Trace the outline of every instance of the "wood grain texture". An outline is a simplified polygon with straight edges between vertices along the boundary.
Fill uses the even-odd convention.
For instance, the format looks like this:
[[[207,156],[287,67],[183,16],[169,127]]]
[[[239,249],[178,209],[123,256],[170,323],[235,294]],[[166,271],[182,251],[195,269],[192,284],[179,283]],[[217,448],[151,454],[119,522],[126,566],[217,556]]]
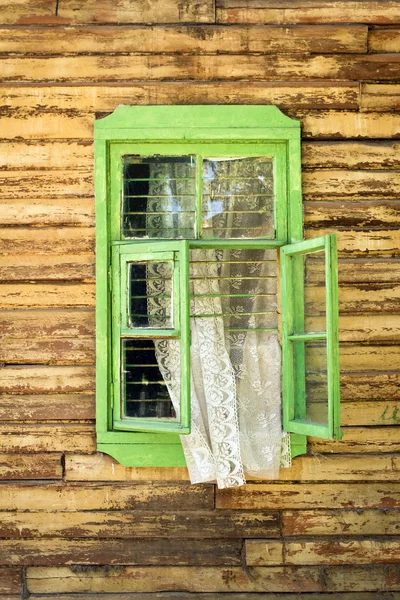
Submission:
[[[10,338],[3,339],[0,348],[0,361],[9,364],[42,364],[42,363],[55,365],[80,364],[93,364],[95,361],[95,341],[91,338],[65,338],[61,339],[33,338],[30,337],[25,340],[20,338],[16,339]]]
[[[0,421],[58,421],[67,420],[71,421],[76,420],[93,420],[95,415],[95,398],[94,394],[71,394],[55,394],[33,395],[24,396],[22,395],[10,395],[4,394],[0,395]]]
[[[10,281],[74,281],[93,282],[95,274],[95,258],[93,254],[71,255],[40,255],[19,254],[15,255],[0,255],[0,281],[12,282]]]
[[[2,484],[2,494],[0,498],[0,511],[29,511],[33,510],[54,512],[76,510],[85,511],[134,510],[138,509],[162,511],[171,510],[180,510],[184,504],[186,510],[212,510],[214,506],[214,494],[212,485],[193,486],[186,483],[167,483],[154,482],[131,484],[84,484],[74,485],[13,483],[7,484]]]
[[[384,200],[358,199],[350,203],[347,198],[335,198],[328,201],[320,201],[316,197],[309,196],[307,201],[303,202],[304,212],[304,223],[306,228],[319,227],[348,228],[348,229],[357,228],[367,228],[371,229],[396,227],[400,221],[400,202]],[[351,194],[351,185],[349,191]]]
[[[322,198],[339,196],[341,197],[362,196],[377,197],[388,196],[398,197],[400,190],[400,176],[397,172],[385,171],[367,171],[359,170],[355,171],[337,170],[324,170],[309,172],[304,172],[302,178],[304,199],[308,200],[313,197]]]
[[[366,454],[387,453],[391,452],[396,453],[400,453],[400,427],[372,427],[368,428],[362,427],[342,427],[343,437],[338,445],[329,440],[324,440],[312,437],[309,438],[310,447],[311,451],[318,453],[362,453]]]
[[[107,571],[96,568],[76,572],[72,569],[64,568],[48,568],[32,567],[28,569],[28,587],[34,593],[85,592],[107,593],[116,592],[156,592],[161,590],[165,592],[181,591],[200,592],[262,592],[266,590],[273,592],[311,592],[322,591],[323,586],[316,567],[294,568],[296,567],[252,568],[250,572],[245,572],[241,567],[221,568],[209,566],[201,568],[157,567],[159,568],[141,567],[111,568]]]
[[[399,539],[395,538],[387,540],[371,539],[338,541],[334,540],[325,541],[305,541],[297,542],[287,541],[283,542],[275,541],[251,540],[246,542],[246,563],[251,566],[285,565],[324,564],[335,565],[347,564],[394,563],[398,563],[400,551]]]
[[[357,229],[347,230],[341,230],[334,228],[313,228],[305,231],[305,235],[306,239],[317,237],[329,233],[336,233],[338,246],[339,257],[383,257],[396,257],[400,256],[399,248],[400,236],[400,230],[397,228],[393,229],[377,230],[372,229],[362,230]]]
[[[368,29],[365,25],[341,26],[306,26],[297,28],[252,26],[230,26],[226,27],[205,25],[165,27],[160,26],[134,27],[121,25],[117,27],[94,27],[74,28],[67,27],[25,28],[0,28],[0,53],[14,53],[22,55],[43,55],[56,53],[60,55],[67,54],[93,53],[100,54],[132,53],[139,54],[244,54],[259,53],[263,54],[286,53],[366,53]]]
[[[263,592],[300,593],[327,591],[331,592],[354,591],[383,591],[400,590],[400,570],[398,565],[346,566],[325,566],[322,578],[320,567],[313,566],[303,567],[251,567],[245,572],[239,567],[234,568],[192,567],[139,567],[111,567],[106,570],[100,567],[89,569],[76,569],[64,567],[28,567],[28,588],[34,593],[94,592],[98,593],[127,592],[185,591],[196,592]]]
[[[94,241],[95,233],[94,228],[81,227],[49,228],[37,228],[20,227],[16,228],[0,228],[0,254],[64,254],[85,254],[94,252]]]
[[[0,174],[0,198],[9,199],[22,199],[26,200],[27,197],[33,198],[37,197],[42,198],[48,197],[52,198],[70,196],[74,197],[85,196],[93,197],[94,193],[93,184],[93,174],[86,171],[58,170],[54,172],[47,170],[43,171],[35,170],[30,171],[5,171]]]
[[[41,226],[61,226],[65,225],[72,226],[76,225],[81,226],[94,226],[94,202],[92,198],[75,198],[67,197],[66,199],[56,198],[52,199],[44,198],[35,198],[28,204],[25,198],[5,198],[0,201],[1,210],[0,217],[0,226],[30,225]]]
[[[160,538],[155,540],[147,539],[134,540],[116,539],[101,540],[83,539],[74,540],[55,538],[50,539],[21,540],[0,540],[0,560],[3,565],[36,565],[47,566],[61,564],[69,564],[96,565],[100,564],[113,565],[168,565],[173,555],[175,566],[186,565],[240,565],[240,553],[242,544],[240,540],[197,540],[195,544],[190,540],[179,540]]]
[[[321,510],[317,511],[312,510],[288,511],[284,511],[282,515],[283,523],[283,532],[284,536],[328,536],[335,535],[346,536],[358,535],[362,536],[366,535],[389,536],[398,535],[400,531],[400,511],[388,509],[389,510],[337,511],[332,510],[328,511]]]
[[[375,0],[356,1],[337,1],[333,4],[327,0],[321,0],[317,5],[311,0],[298,0],[294,2],[289,0],[282,0],[269,5],[260,0],[217,0],[217,22],[230,23],[280,23],[289,24],[312,23],[359,23],[384,25],[397,24],[399,19],[398,3],[390,0],[383,3]]]
[[[398,142],[380,141],[348,141],[320,142],[306,141],[302,143],[302,164],[305,169],[382,169],[387,170],[391,168],[398,169],[400,165],[400,145]]]
[[[152,0],[144,4],[138,0],[119,0],[115,3],[108,0],[88,0],[84,5],[76,0],[66,0],[59,8],[57,17],[55,14],[55,9],[53,0],[13,0],[6,3],[2,11],[1,20],[2,24],[12,24],[33,25],[105,23],[140,23],[203,22],[214,22],[214,9],[212,0],[189,2],[184,2],[180,0]]]
[[[252,54],[218,55],[184,55],[164,54],[162,55],[145,55],[91,56],[85,55],[50,57],[8,57],[0,59],[0,81],[9,83],[28,82],[129,82],[141,80],[152,81],[172,80],[176,81],[195,80],[288,80],[327,79],[388,81],[400,78],[400,57],[395,54],[349,54],[304,56],[292,55],[256,55]]]
[[[96,447],[95,430],[94,425],[78,424],[71,425],[67,424],[51,424],[47,425],[6,423],[0,425],[0,452],[14,452],[18,453],[31,452],[80,452],[85,453],[96,452]]]
[[[368,48],[370,52],[386,52],[395,53],[400,52],[400,30],[395,28],[391,29],[383,29],[373,30],[369,32],[368,39]]]
[[[14,568],[0,567],[0,594],[10,595],[15,594],[22,594],[22,573],[20,568]]]
[[[400,86],[397,84],[382,84],[366,83],[361,85],[361,110],[366,111],[378,111],[387,112],[393,110],[398,110],[400,106]]]
[[[69,308],[83,308],[90,307],[94,308],[95,304],[95,286],[91,283],[63,283],[59,284],[45,283],[23,284],[25,283],[5,283],[0,286],[0,309],[15,309],[28,308],[26,309],[58,308],[62,307]]]
[[[235,592],[210,593],[206,596],[200,593],[182,592],[173,592],[175,598],[181,600],[260,600],[260,595],[256,593],[247,593]],[[341,592],[341,600],[398,600],[399,593],[395,592],[368,591],[364,592]],[[160,600],[173,598],[171,593],[157,592],[159,593],[142,593],[140,597],[144,600]],[[320,592],[322,593],[302,593],[302,600],[332,600],[332,594]],[[79,594],[57,594],[57,600],[89,600],[87,596]],[[270,592],[263,592],[262,600],[282,600],[282,596],[278,593]],[[122,600],[118,594],[110,593],[102,594],[102,600]],[[123,600],[137,600],[135,593],[127,593],[123,596]],[[285,600],[298,600],[298,594],[286,593]],[[47,595],[35,594],[35,600],[47,600]],[[10,600],[9,598],[5,599],[0,596],[0,600]]]
[[[279,481],[400,481],[400,474],[397,463],[393,459],[393,455],[387,456],[327,456],[301,456],[294,461],[291,468],[280,469]],[[111,458],[102,454],[86,455],[68,454],[65,459],[65,477],[67,481],[138,481],[142,479],[157,480],[161,479],[160,469],[139,469],[123,467]],[[186,469],[182,469],[180,473],[176,473],[177,469],[165,469],[164,478],[176,481],[180,477],[187,479]],[[253,478],[249,477],[249,482]]]
[[[267,510],[277,508],[281,510],[290,509],[309,509],[311,505],[315,510],[327,508],[331,509],[352,508],[398,508],[400,504],[400,485],[396,483],[358,483],[351,482],[345,483],[335,482],[334,485],[326,483],[288,484],[280,483],[249,483],[245,488],[217,490],[216,497],[216,507],[223,509]]]
[[[243,511],[188,511],[156,512],[140,511],[108,511],[104,512],[88,511],[84,512],[74,511],[53,513],[50,520],[47,512],[16,513],[16,512],[1,513],[0,537],[12,539],[35,539],[56,538],[77,539],[96,538],[105,540],[116,539],[161,539],[167,546],[168,540],[179,539],[219,539],[223,530],[224,538],[256,538],[261,537],[276,538],[280,536],[280,520],[278,512],[264,511],[259,512]],[[391,522],[395,523],[395,517],[391,517]],[[110,543],[102,541],[106,545]]]
[[[38,479],[42,480],[51,479],[61,479],[63,474],[61,462],[61,454],[49,454],[45,453],[32,455],[24,454],[3,454],[0,454],[0,480],[29,480]]]
[[[81,141],[66,141],[34,142],[30,143],[26,141],[4,142],[0,142],[0,170],[20,170],[43,169],[48,170],[59,169],[63,170],[68,169],[81,169],[91,171],[93,164],[93,144],[91,140]],[[14,103],[17,97],[17,90],[12,90],[8,89],[9,94],[8,103],[16,108]],[[3,99],[4,91],[0,92]],[[56,95],[57,91],[53,90]]]
[[[95,328],[94,317],[94,311],[91,309],[81,310],[30,310],[0,311],[0,335],[5,337],[16,338],[26,338],[30,336],[34,338],[39,338],[44,337],[49,338],[94,337]]]
[[[94,392],[94,367],[64,366],[8,366],[0,369],[0,393],[13,394],[31,394],[81,392]]]

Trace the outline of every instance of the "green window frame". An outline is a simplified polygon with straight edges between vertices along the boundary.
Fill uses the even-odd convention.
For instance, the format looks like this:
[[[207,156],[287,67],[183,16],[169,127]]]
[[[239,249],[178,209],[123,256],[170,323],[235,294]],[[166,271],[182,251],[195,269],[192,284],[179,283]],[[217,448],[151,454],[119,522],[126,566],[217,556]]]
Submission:
[[[120,106],[111,115],[95,122],[96,247],[96,422],[98,449],[109,454],[125,466],[185,466],[179,435],[190,432],[190,327],[189,250],[199,248],[207,249],[222,248],[281,249],[281,263],[283,404],[284,428],[292,433],[292,456],[306,453],[306,435],[339,438],[339,374],[338,357],[337,282],[334,235],[303,242],[302,218],[300,140],[300,122],[287,118],[274,106],[158,106],[144,107]],[[121,217],[123,189],[122,161],[125,155],[148,157],[153,156],[193,156],[197,162],[196,216],[193,239],[180,240],[134,239],[124,237]],[[252,157],[270,157],[273,161],[274,199],[274,236],[249,239],[201,239],[202,182],[200,166],[204,157]],[[173,423],[161,420],[157,423],[138,418],[133,422],[121,416],[121,340],[151,337],[175,337],[181,345],[181,376],[180,419]],[[128,326],[127,265],[135,261],[151,261],[156,260],[172,261],[174,274],[173,298],[174,322],[171,329],[137,329]],[[320,333],[300,331],[299,326],[305,321],[304,302],[300,307],[298,299],[304,297],[302,255],[316,249],[326,251],[327,294],[326,329]],[[305,345],[312,340],[327,340],[328,354],[327,379],[329,392],[327,424],[307,419],[306,394],[306,377],[298,371],[306,368]],[[302,334],[303,340],[293,338]],[[296,348],[293,359],[293,344]]]

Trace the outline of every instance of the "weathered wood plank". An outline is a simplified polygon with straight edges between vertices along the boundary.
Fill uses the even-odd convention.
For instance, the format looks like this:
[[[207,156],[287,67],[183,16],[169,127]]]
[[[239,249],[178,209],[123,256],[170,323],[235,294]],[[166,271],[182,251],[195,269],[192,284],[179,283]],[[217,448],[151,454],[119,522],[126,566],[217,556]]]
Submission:
[[[397,142],[379,141],[367,141],[359,142],[347,141],[323,142],[305,141],[302,145],[302,164],[305,169],[319,168],[336,169],[388,169],[392,168],[397,169],[400,167],[400,144]]]
[[[389,536],[398,535],[400,531],[400,511],[388,509],[387,510],[339,511],[331,510],[327,511],[317,510],[283,511],[283,536],[325,536],[338,535],[343,536],[368,535]]]
[[[55,281],[59,280],[66,281],[93,281],[95,276],[95,258],[93,254],[73,255],[30,255],[20,254],[15,256],[5,255],[0,255],[0,281]]]
[[[330,440],[323,440],[319,438],[310,437],[309,440],[311,450],[320,453],[379,453],[400,452],[400,427],[342,427],[343,437],[339,442],[333,442]]]
[[[99,568],[87,569],[80,571],[64,567],[54,568],[32,567],[28,569],[28,586],[32,593],[91,592],[101,593],[120,592],[155,592],[159,591],[170,592],[177,591],[204,592],[263,592],[267,590],[273,592],[293,592],[322,591],[323,587],[317,567],[291,567],[253,568],[247,573],[241,567],[221,568],[209,566],[201,568],[189,567],[136,567],[111,567],[107,570]]]
[[[321,227],[361,228],[390,228],[398,225],[400,221],[400,202],[387,200],[386,202],[370,200],[357,200],[350,203],[347,198],[335,198],[334,201],[320,201],[310,195],[304,203],[304,223],[306,228]]]
[[[391,196],[398,197],[400,190],[400,174],[396,171],[375,171],[373,172],[360,170],[356,171],[336,170],[316,170],[311,172],[305,171],[302,176],[303,188],[303,193],[306,200],[310,200],[313,196],[321,199],[333,197],[364,196],[372,197]]]
[[[52,199],[32,198],[28,204],[24,198],[1,199],[0,204],[1,209],[0,216],[0,225],[10,226],[21,225],[19,226],[33,225],[50,226],[75,225],[94,226],[94,202],[92,198],[68,198],[66,200],[60,199]],[[39,190],[34,191],[37,194]]]
[[[308,239],[331,233],[337,233],[337,240],[339,256],[343,258],[350,256],[371,257],[384,257],[382,256],[395,257],[400,256],[400,229],[372,230],[359,231],[358,229],[352,230],[323,229],[312,228],[305,231],[305,237]]]
[[[91,84],[83,86],[8,86],[0,89],[1,109],[0,115],[5,118],[10,117],[17,111],[25,126],[29,128],[29,118],[41,118],[44,126],[55,114],[70,118],[79,117],[93,119],[92,112],[112,112],[118,104],[189,104],[240,103],[249,104],[270,103],[309,108],[313,106],[321,108],[332,107],[357,109],[359,105],[359,86],[357,82],[316,81],[308,82],[300,81],[295,83],[290,81],[270,82],[187,82],[180,87],[177,97],[177,84],[165,82],[134,84],[121,83],[108,86],[99,86]],[[92,128],[91,139],[86,142],[92,144],[93,132]],[[61,162],[58,168],[66,168]],[[2,131],[2,138],[8,137]],[[74,142],[67,137],[68,143]],[[44,136],[46,128],[42,127]],[[74,133],[71,128],[70,136]],[[72,157],[73,163],[77,160]]]
[[[65,480],[68,481],[169,481],[189,481],[189,476],[186,467],[153,468],[139,467],[125,467],[109,456],[101,453],[95,453],[97,454],[85,455],[70,454],[65,456]]]
[[[282,95],[276,84],[271,83],[272,87],[266,100],[265,85],[259,88],[260,96],[254,93],[253,84],[247,82],[243,95],[239,95],[236,90],[232,95],[222,82],[211,82],[206,88],[207,96],[199,91],[198,86],[185,82],[181,87],[178,83],[166,84],[168,93],[164,100],[162,94],[162,84],[143,84],[138,92],[124,103],[134,103],[137,95],[137,104],[176,104],[178,92],[180,104],[193,103],[215,104],[231,98],[233,103],[275,103],[289,113],[288,106],[291,107],[290,116],[300,119],[302,123],[303,138],[328,139],[359,138],[398,138],[400,134],[400,116],[396,113],[331,111],[327,110],[315,111],[312,102],[321,99],[321,105],[326,105],[324,92],[319,88],[317,96],[310,94],[304,99],[301,92],[301,82],[292,84],[289,95]],[[56,138],[92,140],[93,136],[93,114],[77,111],[62,111],[58,109],[46,112],[36,109],[27,111],[7,108],[7,114],[0,119],[3,139],[21,138],[31,140],[36,138],[41,140]],[[307,103],[310,109],[305,112],[303,107],[293,110],[296,105],[296,98],[300,95],[307,109]],[[237,88],[239,84],[230,84],[231,88]],[[103,89],[110,89],[108,85]]]
[[[400,387],[399,384],[400,373],[387,373],[373,372],[367,373],[363,372],[359,373],[350,373],[341,374],[340,382],[341,386],[341,397],[344,401],[349,400],[353,400],[360,398],[367,400],[375,399],[398,399]]]
[[[150,484],[140,483],[130,484],[109,485],[105,484],[98,485],[82,484],[77,485],[71,484],[64,485],[52,484],[3,484],[0,499],[0,510],[4,511],[25,510],[50,511],[54,512],[76,510],[85,511],[102,510],[134,510],[138,509],[162,511],[179,510],[184,506],[186,510],[212,510],[214,506],[214,497],[213,486],[204,484],[196,486],[184,483],[177,483],[171,484],[154,482]]]
[[[396,345],[356,345],[352,344],[342,345],[340,347],[340,367],[342,371],[395,371],[399,369],[400,363],[400,346]],[[322,365],[320,354],[319,356],[316,351],[313,355],[314,364]]]
[[[22,338],[32,337],[37,338],[41,337],[48,338],[94,337],[95,329],[95,323],[94,312],[92,309],[70,310],[52,310],[0,311],[0,335],[5,337]]]
[[[59,7],[57,16],[55,16],[54,2],[50,0],[12,0],[6,3],[2,11],[1,20],[3,24],[47,25],[54,24],[119,23],[149,23],[200,22],[214,22],[214,9],[212,0],[183,3],[178,0],[153,0],[145,4],[137,0],[120,0],[116,3],[109,0],[89,0],[83,5],[79,1],[73,0],[64,1]]]
[[[382,139],[398,138],[400,135],[400,117],[395,113],[390,113],[368,112],[360,113],[332,111],[317,111],[302,112],[298,111],[291,116],[295,116],[302,121],[302,132],[304,138],[335,139],[351,138]]]
[[[400,481],[400,473],[391,456],[326,456],[302,456],[295,459],[291,468],[280,470],[279,481],[396,481]],[[65,477],[67,481],[139,481],[143,479],[152,480],[158,480],[162,477],[167,480],[187,479],[187,469],[144,469],[126,468],[120,465],[110,457],[101,454],[89,455],[80,455],[68,454],[65,459]]]
[[[56,308],[83,308],[95,306],[95,287],[93,283],[66,283],[62,284],[42,283],[35,283],[27,284],[17,282],[13,283],[0,285],[0,309],[18,309],[25,308],[29,309]]]
[[[344,315],[339,318],[339,339],[343,342],[379,342],[383,341],[390,342],[399,340],[400,332],[400,318],[395,315]],[[316,331],[320,330],[321,324],[315,323]]]
[[[380,53],[385,52],[393,53],[400,52],[400,29],[377,29],[369,31],[368,40],[368,46],[369,52],[376,52]]]
[[[23,82],[112,82],[144,80],[148,81],[167,80],[181,81],[190,80],[234,80],[238,79],[263,80],[284,80],[327,79],[388,81],[400,78],[400,57],[395,54],[348,54],[307,56],[289,55],[241,55],[182,55],[144,55],[92,56],[86,55],[50,57],[5,57],[0,59],[0,81],[12,83]]]
[[[39,364],[43,363],[56,365],[79,364],[94,364],[95,360],[95,340],[91,338],[68,338],[58,339],[34,338],[30,337],[26,339],[6,338],[2,340],[0,347],[0,361],[7,364]]]
[[[77,141],[70,141],[29,142],[28,141],[20,142],[16,141],[0,142],[0,169],[13,171],[17,170],[44,169],[48,170],[59,169],[63,170],[68,169],[77,169],[90,170],[93,165],[93,144],[91,140]],[[11,106],[19,103],[14,95],[12,89],[9,100]],[[2,96],[5,92],[0,92]]]
[[[363,111],[384,111],[398,110],[400,106],[400,84],[389,84],[362,84],[361,89],[361,102],[360,106]]]
[[[97,592],[95,593],[130,592],[182,591],[201,592],[266,592],[293,592],[302,593],[323,591],[338,592],[347,591],[400,590],[400,566],[392,565],[346,566],[329,566],[324,569],[322,578],[320,567],[313,566],[303,567],[250,567],[245,571],[238,567],[226,568],[204,567],[200,569],[193,567],[126,567],[94,568],[78,569],[63,567],[44,568],[40,567],[28,567],[28,588],[34,593]],[[318,594],[315,600],[321,600]]]
[[[9,200],[20,198],[26,201],[26,197],[33,198],[46,198],[67,197],[88,196],[93,197],[94,193],[93,182],[93,174],[86,171],[63,170],[49,171],[32,170],[30,171],[4,171],[0,173],[0,197]]]
[[[94,378],[94,367],[50,366],[26,366],[22,367],[12,366],[8,366],[0,369],[0,393],[13,394],[31,394],[81,392],[93,392],[95,387]]]
[[[0,559],[2,564],[18,566],[33,565],[50,566],[55,564],[112,565],[168,565],[173,555],[174,565],[240,565],[242,540],[209,540],[205,539],[196,541],[180,539],[179,540],[159,538],[154,540],[148,539],[133,540],[119,539],[96,540],[84,539],[72,540],[55,538],[40,540],[0,540]]]
[[[92,420],[95,416],[95,396],[92,394],[69,394],[53,394],[21,396],[4,394],[0,395],[0,421],[26,421],[30,420],[34,421],[63,420]]]
[[[400,546],[398,538],[386,540],[359,540],[355,539],[342,541],[331,540],[327,541],[311,541],[303,540],[299,542],[285,541],[251,540],[246,542],[246,563],[251,566],[288,565],[312,565],[319,564],[334,565],[349,564],[398,563],[400,556]]]
[[[22,574],[21,569],[17,568],[9,568],[5,567],[0,569],[0,594],[22,594]]]
[[[94,252],[95,231],[94,228],[80,227],[29,228],[21,227],[16,228],[0,228],[0,254],[77,254],[85,254]]]
[[[52,513],[40,512],[29,512],[23,513],[9,512],[0,514],[0,537],[14,539],[40,539],[56,537],[66,539],[72,538],[79,539],[89,538],[114,539],[156,538],[167,539],[219,539],[223,532],[223,538],[255,538],[262,537],[275,538],[280,536],[279,513],[268,511],[255,512],[247,511],[205,511],[195,512],[186,510],[182,512],[175,512],[129,511],[116,511],[98,512],[94,511],[78,512],[73,511]]]
[[[122,53],[153,54],[176,53],[181,55],[188,54],[235,54],[258,53],[264,54],[285,53],[303,54],[308,53],[363,53],[367,51],[368,27],[363,25],[339,26],[305,26],[297,28],[253,26],[231,26],[227,27],[207,25],[158,27],[121,26],[115,27],[99,27],[71,28],[67,27],[27,28],[0,28],[0,53],[32,54],[39,55],[49,54],[54,55],[55,47],[60,55],[67,53],[90,53],[107,54]]]
[[[256,593],[224,593],[209,593],[206,595],[201,593],[183,592],[173,592],[173,596],[169,593],[160,592],[158,593],[141,593],[141,599],[146,600],[169,600],[173,598],[180,600],[260,600],[260,595]],[[399,600],[400,593],[392,592],[378,592],[341,592],[340,600]],[[122,596],[112,593],[102,594],[101,600],[137,600],[135,593],[127,593]],[[328,593],[302,593],[301,600],[332,600],[332,594]],[[90,600],[90,596],[79,594],[57,594],[57,600]],[[282,600],[282,596],[279,594],[264,592],[262,596],[262,600]],[[298,594],[285,593],[284,600],[298,600]],[[35,594],[35,600],[48,600],[48,596],[39,594]],[[9,600],[10,598],[4,598],[0,597],[0,600]],[[11,600],[17,600],[16,598],[11,598]]]
[[[83,453],[96,451],[96,447],[95,430],[94,425],[80,424],[53,424],[43,425],[29,424],[25,423],[21,425],[13,423],[8,423],[0,425],[0,452],[81,452]]]
[[[337,1],[333,4],[327,0],[323,0],[316,3],[309,0],[292,1],[288,0],[276,2],[269,6],[260,0],[238,0],[219,0],[217,4],[217,22],[226,23],[277,23],[281,24],[324,23],[358,23],[388,25],[393,24],[397,25],[399,20],[398,3],[390,0],[383,3],[375,0],[356,1]]]
[[[11,480],[38,479],[42,480],[49,479],[61,479],[63,474],[61,462],[61,454],[36,454],[32,455],[22,454],[17,455],[13,454],[0,454],[0,480]]]
[[[355,283],[354,285],[344,284],[339,287],[339,310],[341,314],[363,312],[384,312],[393,313],[400,312],[400,285],[393,283],[379,283],[371,284]],[[311,315],[318,314],[322,310],[324,315],[325,309],[325,301],[326,291],[324,287],[308,285],[305,290],[305,300],[306,314]]]
[[[359,142],[343,142],[339,141],[331,142],[317,142],[305,141],[302,145],[302,164],[305,169],[386,169],[398,169],[400,166],[400,158],[399,154],[400,146],[399,142],[391,142],[383,141],[375,142],[371,141]]]
[[[383,400],[376,400],[371,402],[366,401],[360,402],[342,402],[340,410],[341,418],[340,416],[342,426],[353,426],[390,425],[398,425],[400,422],[400,400],[389,401]]]

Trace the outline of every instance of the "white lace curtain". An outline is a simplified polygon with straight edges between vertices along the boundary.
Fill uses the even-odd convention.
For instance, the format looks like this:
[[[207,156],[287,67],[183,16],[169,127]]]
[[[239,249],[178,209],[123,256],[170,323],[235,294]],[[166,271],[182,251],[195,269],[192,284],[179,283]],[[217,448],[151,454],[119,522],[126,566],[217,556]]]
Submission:
[[[219,488],[238,486],[245,484],[245,474],[266,479],[277,478],[280,466],[290,466],[290,437],[282,433],[281,418],[281,357],[277,331],[259,331],[265,324],[265,309],[266,295],[260,293],[266,277],[268,250],[196,250],[191,251],[191,399],[192,421],[191,434],[180,436],[192,483],[216,482]],[[165,180],[153,182],[149,191],[153,211],[159,214],[146,217],[149,229],[171,227],[171,199],[176,192],[174,180],[179,176],[179,165],[167,165],[159,163],[151,166],[151,177]],[[154,340],[159,368],[166,383],[175,411],[179,414],[179,400],[180,380],[179,342],[175,340]],[[250,213],[246,223],[246,213],[235,211],[235,198],[229,203],[229,211],[219,212],[208,223],[227,238],[234,237],[234,230],[254,226],[254,213]],[[148,277],[148,310],[150,317],[168,309],[162,288],[152,289],[153,278]],[[225,177],[234,177],[237,168],[234,160],[217,166]],[[189,216],[178,218],[180,227],[189,227]],[[247,182],[248,199],[241,197],[240,202],[249,205],[251,188]],[[154,266],[150,262],[148,275]]]

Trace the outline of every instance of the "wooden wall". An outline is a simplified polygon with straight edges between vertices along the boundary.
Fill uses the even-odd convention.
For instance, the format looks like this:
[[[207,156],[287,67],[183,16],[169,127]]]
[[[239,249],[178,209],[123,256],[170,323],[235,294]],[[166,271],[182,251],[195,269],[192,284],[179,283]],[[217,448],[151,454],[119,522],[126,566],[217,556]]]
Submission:
[[[295,599],[300,591],[304,600],[386,600],[400,597],[400,437],[399,433],[400,317],[399,303],[400,83],[400,5],[399,1],[275,0],[185,0],[14,0],[0,2],[0,278],[0,363],[0,600],[23,598],[89,600],[97,592],[102,600],[164,599],[255,600]],[[302,121],[304,179],[304,216],[307,237],[334,230],[339,238],[343,441],[335,443],[310,439],[308,455],[297,459],[277,482],[253,482],[241,489],[215,492],[212,485],[189,486],[184,469],[126,469],[96,451],[94,421],[94,286],[93,121],[121,104],[261,103],[278,105],[283,112]]]

